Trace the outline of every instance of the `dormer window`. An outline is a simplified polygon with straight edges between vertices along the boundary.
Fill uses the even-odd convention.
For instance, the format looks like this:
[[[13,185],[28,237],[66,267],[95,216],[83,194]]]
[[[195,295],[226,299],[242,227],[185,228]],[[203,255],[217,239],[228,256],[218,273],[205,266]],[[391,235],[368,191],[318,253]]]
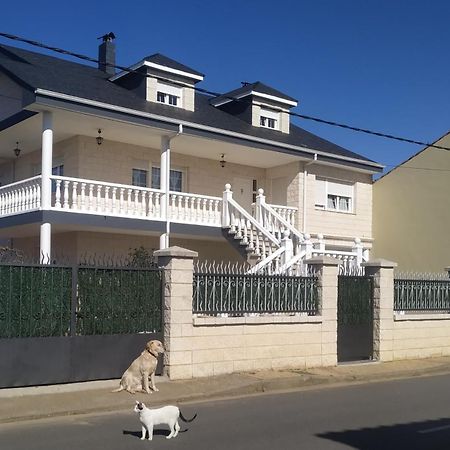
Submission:
[[[162,103],[173,106],[180,107],[182,106],[181,102],[182,94],[182,88],[177,86],[165,83],[158,81],[157,84],[157,94],[156,98],[157,102]]]
[[[280,121],[279,112],[263,108],[261,108],[260,113],[260,126],[263,127],[272,129],[279,130],[279,125]]]

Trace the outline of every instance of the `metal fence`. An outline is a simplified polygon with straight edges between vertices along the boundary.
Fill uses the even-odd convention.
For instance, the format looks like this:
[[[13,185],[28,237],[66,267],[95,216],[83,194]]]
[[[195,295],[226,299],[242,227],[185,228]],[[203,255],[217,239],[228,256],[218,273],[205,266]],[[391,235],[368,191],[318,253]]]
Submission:
[[[399,274],[394,280],[394,311],[416,312],[420,311],[429,312],[450,312],[450,280],[447,276],[439,274],[420,275],[415,275]]]
[[[159,332],[162,328],[162,313],[161,309],[162,293],[162,273],[159,269],[150,267],[108,267],[45,265],[0,264],[0,338],[102,335],[153,332]]]
[[[250,274],[242,273],[238,270],[232,270],[236,273],[227,273],[225,268],[225,273],[217,272],[195,272],[193,283],[193,314],[240,316],[251,314],[274,313],[305,313],[309,315],[317,315],[319,310],[318,289],[318,278],[314,276],[305,276],[301,277],[291,276]]]

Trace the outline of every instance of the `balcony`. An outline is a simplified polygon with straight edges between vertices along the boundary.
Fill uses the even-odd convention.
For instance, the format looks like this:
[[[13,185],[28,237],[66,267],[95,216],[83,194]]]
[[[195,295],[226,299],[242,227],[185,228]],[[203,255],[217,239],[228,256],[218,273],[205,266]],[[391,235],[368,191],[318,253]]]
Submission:
[[[163,190],[148,188],[60,176],[51,176],[52,184],[52,196],[50,210],[116,217],[145,219],[159,221],[164,221]],[[169,192],[169,218],[171,222],[217,227],[221,227],[222,198],[181,192]],[[41,210],[41,175],[31,178],[7,185],[0,188],[0,218]]]

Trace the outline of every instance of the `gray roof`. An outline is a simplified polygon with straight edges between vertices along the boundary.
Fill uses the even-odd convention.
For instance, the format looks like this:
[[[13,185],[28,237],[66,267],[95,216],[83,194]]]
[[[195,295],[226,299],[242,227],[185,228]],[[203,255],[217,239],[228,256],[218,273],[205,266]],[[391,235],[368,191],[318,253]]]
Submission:
[[[211,102],[219,102],[223,99],[228,99],[231,97],[235,97],[239,98],[239,96],[246,93],[246,92],[250,93],[252,91],[273,96],[293,102],[297,102],[297,100],[267,85],[259,81],[251,83],[244,83],[242,87],[221,95],[212,99],[211,98]]]
[[[109,75],[93,67],[54,57],[0,44],[0,70],[7,74],[18,83],[32,91],[38,88],[139,111],[151,113],[158,115],[224,130],[273,141],[283,144],[305,147],[311,150],[325,152],[331,156],[336,155],[358,159],[362,164],[373,161],[317,136],[297,126],[291,124],[290,133],[283,133],[279,131],[256,127],[238,118],[211,105],[209,96],[196,92],[196,106],[195,111],[189,111],[167,105],[147,101],[131,91],[108,80]]]
[[[143,58],[144,60],[170,68],[186,72],[195,75],[203,77],[205,75],[201,73],[166,56],[159,53],[157,53]]]

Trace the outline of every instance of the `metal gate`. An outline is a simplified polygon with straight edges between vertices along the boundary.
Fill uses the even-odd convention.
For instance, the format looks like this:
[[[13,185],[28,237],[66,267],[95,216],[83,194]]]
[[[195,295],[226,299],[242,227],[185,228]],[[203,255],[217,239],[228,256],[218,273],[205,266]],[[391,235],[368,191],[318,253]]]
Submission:
[[[337,316],[338,320],[337,329],[337,354],[338,362],[369,360],[373,358],[373,278],[365,276],[340,275],[338,278],[338,297]]]
[[[12,387],[119,378],[134,358],[138,356],[149,339],[162,339],[163,334],[162,317],[162,271],[156,268],[42,265],[0,264],[0,387]]]

